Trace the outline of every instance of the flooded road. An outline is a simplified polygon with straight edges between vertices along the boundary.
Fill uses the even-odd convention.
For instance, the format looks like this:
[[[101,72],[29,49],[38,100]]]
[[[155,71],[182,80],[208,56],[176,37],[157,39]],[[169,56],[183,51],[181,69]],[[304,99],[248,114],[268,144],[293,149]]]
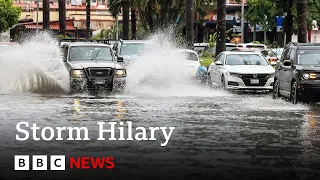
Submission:
[[[175,175],[179,177],[185,175],[199,177],[205,177],[211,173],[217,177],[244,177],[249,174],[253,177],[265,177],[264,173],[268,172],[276,177],[288,177],[292,179],[305,178],[320,178],[320,146],[319,109],[318,105],[291,104],[283,100],[273,100],[270,94],[259,93],[254,95],[231,93],[223,91],[201,88],[195,88],[187,93],[179,95],[172,92],[150,93],[150,95],[131,94],[127,95],[113,95],[101,97],[92,97],[85,95],[76,95],[44,96],[32,94],[12,95],[0,95],[0,113],[1,129],[0,134],[2,138],[0,148],[1,154],[23,154],[27,152],[34,154],[67,154],[71,153],[81,155],[96,153],[115,157],[115,175],[139,175],[152,172],[152,175],[162,177]],[[48,142],[38,141],[16,142],[15,137],[16,131],[15,127],[17,123],[22,121],[36,124],[42,127],[71,126],[86,126],[93,135],[98,133],[97,122],[106,121],[132,121],[134,127],[141,126],[145,127],[158,126],[172,126],[176,128],[167,146],[161,148],[160,141],[97,141],[93,139],[89,141],[52,141]],[[12,159],[8,159],[7,163],[12,163]],[[4,169],[9,167],[2,164]]]
[[[49,36],[43,36],[43,38],[6,51],[0,60],[0,99],[0,180],[9,179],[51,179],[136,179],[224,179],[320,179],[320,105],[292,104],[284,100],[272,100],[271,94],[257,93],[232,93],[216,89],[211,89],[188,84],[181,75],[190,73],[179,58],[167,54],[174,48],[165,44],[163,48],[154,50],[139,59],[128,71],[127,92],[120,95],[115,94],[92,97],[86,94],[76,95],[68,95],[69,75],[64,66],[57,43]],[[115,168],[111,170],[85,170],[70,169],[68,158],[66,158],[66,171],[14,171],[14,155],[65,155],[69,157],[81,156],[114,157]],[[162,148],[164,137],[156,133],[157,141],[97,141],[98,129],[97,122],[127,122],[132,121],[134,127],[175,127],[168,144]],[[16,141],[16,124],[24,121],[42,127],[88,127],[91,141],[33,141],[31,133],[28,141]],[[157,80],[154,84],[141,86],[140,82],[146,77]],[[166,33],[156,39],[166,40]],[[119,130],[115,135],[119,138]],[[176,63],[172,65],[174,59]]]

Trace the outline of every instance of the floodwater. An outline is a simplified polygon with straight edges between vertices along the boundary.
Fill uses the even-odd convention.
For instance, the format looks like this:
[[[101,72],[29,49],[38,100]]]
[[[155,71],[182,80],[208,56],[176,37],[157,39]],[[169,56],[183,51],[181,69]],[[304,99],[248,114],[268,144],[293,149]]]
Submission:
[[[294,105],[285,100],[273,100],[270,94],[260,93],[233,93],[213,88],[188,84],[178,78],[165,87],[137,85],[132,79],[143,78],[140,73],[138,76],[128,73],[128,90],[123,94],[111,94],[94,97],[84,94],[69,95],[68,93],[43,93],[37,89],[43,90],[43,85],[33,86],[29,89],[25,87],[22,91],[12,91],[4,86],[5,80],[0,81],[2,90],[0,97],[0,120],[1,124],[0,135],[1,139],[0,150],[1,154],[0,173],[0,179],[12,179],[12,177],[44,177],[64,177],[74,172],[74,178],[87,177],[83,175],[77,177],[79,171],[53,172],[49,171],[31,174],[25,173],[17,173],[9,174],[13,168],[13,156],[19,154],[27,154],[31,155],[40,154],[64,154],[70,156],[113,156],[115,160],[115,169],[111,171],[106,170],[97,172],[85,171],[88,178],[99,177],[129,177],[178,178],[186,178],[203,179],[207,177],[215,177],[219,179],[254,179],[259,178],[274,179],[320,179],[320,130],[319,126],[320,116],[319,104],[300,104]],[[162,147],[164,139],[161,133],[156,134],[157,141],[97,141],[98,133],[98,122],[124,122],[131,121],[134,127],[175,127],[168,144]],[[28,122],[30,126],[35,122],[40,127],[85,127],[89,128],[90,141],[33,141],[31,133],[28,141],[19,141],[15,139],[17,134],[16,125],[23,121]],[[56,71],[42,69],[50,81],[46,81],[46,92],[58,86],[65,90],[63,76],[57,76]],[[174,71],[161,74],[165,78],[177,73]],[[116,131],[117,138],[120,132]],[[29,69],[35,66],[29,65]],[[162,72],[164,68],[157,71]]]

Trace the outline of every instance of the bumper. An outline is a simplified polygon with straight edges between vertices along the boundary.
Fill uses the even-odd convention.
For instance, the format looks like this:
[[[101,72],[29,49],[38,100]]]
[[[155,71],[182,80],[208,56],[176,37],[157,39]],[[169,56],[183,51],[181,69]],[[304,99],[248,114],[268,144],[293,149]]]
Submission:
[[[319,82],[315,82],[311,83],[301,84],[298,86],[298,90],[299,96],[303,99],[307,99],[320,100],[320,80]]]
[[[259,79],[259,81],[260,83],[256,85],[250,83],[250,79],[248,79],[244,80],[238,77],[232,76],[226,76],[225,81],[226,85],[226,89],[241,90],[273,90],[273,88],[274,78],[263,79]],[[246,82],[246,83],[244,82],[245,80]]]
[[[96,90],[113,90],[114,87],[123,87],[124,89],[126,82],[126,77],[109,77],[111,78],[104,79],[98,78],[94,79],[80,78],[70,78],[70,86],[71,90],[76,91]]]

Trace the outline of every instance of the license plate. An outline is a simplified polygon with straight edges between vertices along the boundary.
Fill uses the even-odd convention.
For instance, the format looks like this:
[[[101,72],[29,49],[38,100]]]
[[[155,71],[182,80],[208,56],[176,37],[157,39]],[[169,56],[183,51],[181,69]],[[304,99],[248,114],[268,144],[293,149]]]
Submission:
[[[97,80],[96,79],[95,84],[104,84],[106,82],[103,80]]]
[[[259,84],[259,79],[251,79],[250,82],[252,84]]]

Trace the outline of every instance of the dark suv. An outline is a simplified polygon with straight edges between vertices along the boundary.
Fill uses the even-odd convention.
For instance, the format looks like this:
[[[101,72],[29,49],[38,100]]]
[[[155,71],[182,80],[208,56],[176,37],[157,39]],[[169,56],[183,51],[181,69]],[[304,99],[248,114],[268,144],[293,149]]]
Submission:
[[[276,99],[282,96],[289,98],[292,103],[295,104],[300,101],[320,101],[320,43],[288,43],[285,47],[281,57],[280,61],[276,67],[276,72],[274,81],[273,94],[273,98]]]

